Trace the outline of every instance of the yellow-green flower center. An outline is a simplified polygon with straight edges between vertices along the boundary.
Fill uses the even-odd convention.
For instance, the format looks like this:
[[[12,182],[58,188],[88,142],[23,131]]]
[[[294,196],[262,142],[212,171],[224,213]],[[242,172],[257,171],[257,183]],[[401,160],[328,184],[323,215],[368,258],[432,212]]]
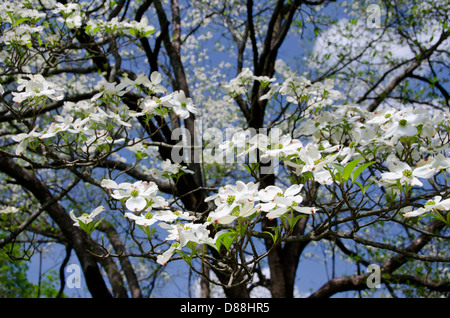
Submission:
[[[409,178],[413,176],[413,172],[409,169],[406,169],[402,171],[403,175]]]
[[[229,195],[226,200],[227,204],[232,204],[235,200],[235,195]]]
[[[283,148],[283,144],[279,143],[280,144],[275,145],[274,149],[282,149]]]
[[[139,196],[139,191],[135,189],[136,190],[132,190],[131,192],[131,196],[133,197],[135,197]]]
[[[153,214],[149,212],[148,212],[143,216],[147,219],[152,219],[153,218]]]
[[[407,124],[407,120],[403,119],[399,121],[399,125],[402,127],[405,127]]]
[[[317,158],[314,162],[314,165],[317,165],[326,159],[327,158],[323,157],[318,159]]]

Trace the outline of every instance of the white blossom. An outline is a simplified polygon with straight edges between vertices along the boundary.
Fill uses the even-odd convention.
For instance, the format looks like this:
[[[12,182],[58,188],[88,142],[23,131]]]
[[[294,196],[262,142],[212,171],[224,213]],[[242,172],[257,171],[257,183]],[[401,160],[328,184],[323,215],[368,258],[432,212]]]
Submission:
[[[83,213],[81,216],[77,217],[74,215],[74,211],[72,209],[69,213],[69,214],[71,218],[74,222],[74,226],[79,226],[79,222],[81,222],[85,224],[88,224],[93,221],[94,218],[106,209],[102,206],[100,206],[96,208],[89,214],[87,213]]]
[[[48,81],[40,74],[28,74],[25,76],[29,79],[20,78],[16,81],[20,84],[17,88],[18,92],[12,92],[14,101],[19,103],[27,99],[32,99],[32,98],[45,96],[55,100],[60,100],[63,98],[63,94],[59,93],[62,89],[58,87],[54,84]]]

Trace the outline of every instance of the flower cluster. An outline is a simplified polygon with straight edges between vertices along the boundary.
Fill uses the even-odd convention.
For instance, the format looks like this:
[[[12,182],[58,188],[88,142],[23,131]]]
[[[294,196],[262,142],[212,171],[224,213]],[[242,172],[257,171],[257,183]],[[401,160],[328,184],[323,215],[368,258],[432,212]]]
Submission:
[[[340,91],[333,90],[333,81],[329,79],[325,80],[324,83],[318,82],[312,83],[307,79],[303,77],[294,76],[286,79],[278,88],[278,92],[282,95],[286,96],[288,102],[300,105],[306,103],[306,107],[324,107],[330,105],[341,97]],[[274,87],[272,87],[271,95],[275,93]]]
[[[74,222],[74,226],[87,225],[94,221],[94,218],[98,216],[98,215],[106,209],[102,206],[100,206],[96,208],[89,214],[87,213],[83,213],[80,217],[76,217],[73,210],[70,211],[69,214],[71,218]]]
[[[139,100],[140,112],[129,111],[129,116],[135,117],[147,115],[164,115],[168,110],[172,111],[181,118],[186,119],[192,114],[199,114],[199,110],[195,106],[192,99],[186,96],[184,91],[176,91],[166,95],[167,89],[161,84],[162,79],[161,74],[157,72],[153,72],[150,77],[150,79],[143,75],[138,76],[135,80],[130,80],[127,76],[121,83],[102,83],[100,87],[100,92],[94,95],[91,99],[91,101],[96,101],[102,97],[107,98],[111,98],[115,96],[121,97],[135,88],[140,89],[144,88],[148,90],[147,96]],[[166,94],[162,97],[161,94]]]
[[[245,218],[257,213],[265,212],[267,218],[272,219],[277,218],[289,212],[295,211],[306,214],[314,214],[317,210],[317,208],[301,206],[303,198],[300,194],[302,186],[295,184],[284,190],[277,186],[269,186],[263,189],[258,189],[259,185],[252,182],[246,183],[237,180],[236,185],[227,185],[219,189],[218,193],[206,198],[206,202],[215,201],[216,209],[209,214],[208,221],[221,224],[228,224],[239,218]]]
[[[165,265],[175,252],[180,251],[189,243],[196,244],[208,244],[214,246],[217,239],[223,232],[219,231],[212,238],[209,228],[208,230],[209,223],[200,223],[188,222],[186,223],[161,223],[160,226],[168,231],[167,241],[175,241],[168,249],[157,257],[157,262],[162,265]]]
[[[60,100],[64,97],[60,92],[62,89],[58,87],[54,84],[46,80],[42,75],[38,74],[28,74],[25,76],[29,79],[23,78],[19,78],[17,81],[19,85],[17,88],[18,92],[12,92],[14,102],[20,103],[25,100],[29,100],[38,97],[47,97],[56,100]]]
[[[90,34],[94,35],[101,31],[109,33],[127,33],[132,36],[138,35],[139,36],[148,36],[156,31],[154,27],[148,23],[148,18],[144,17],[139,21],[122,21],[116,17],[108,21],[106,21],[99,19],[89,19],[86,23],[85,31]]]
[[[270,83],[275,81],[275,78],[270,78],[266,76],[255,76],[253,72],[248,68],[244,68],[238,75],[236,78],[231,79],[228,83],[221,86],[223,92],[226,94],[225,99],[228,100],[232,99],[238,96],[247,94],[250,87],[253,81],[257,81],[261,83],[261,85],[266,86]]]
[[[180,250],[190,242],[196,244],[215,244],[218,233],[214,238],[210,237],[210,232],[207,228],[210,223],[202,223],[196,222],[196,217],[186,212],[170,210],[167,201],[161,196],[157,195],[158,189],[155,183],[151,182],[138,181],[132,184],[126,182],[118,184],[114,181],[110,179],[103,179],[101,185],[109,191],[112,198],[121,201],[128,211],[123,214],[130,221],[141,227],[147,233],[151,233],[147,230],[153,226],[157,225],[168,233],[164,241],[175,241],[168,249],[157,257],[157,262],[164,265],[175,252]]]
[[[22,155],[28,145],[32,142],[54,138],[58,135],[66,137],[71,134],[78,136],[83,136],[84,143],[80,145],[80,149],[86,152],[90,151],[96,151],[100,146],[105,144],[110,145],[125,141],[122,139],[113,139],[108,132],[108,125],[114,123],[126,127],[132,127],[129,123],[124,121],[118,114],[108,110],[106,111],[92,104],[84,101],[76,103],[65,102],[63,110],[64,115],[55,115],[52,122],[47,126],[41,129],[39,126],[35,126],[32,130],[27,133],[22,133],[12,136],[13,141],[18,142],[16,149],[16,155]],[[80,117],[73,117],[70,113],[70,109],[83,109],[79,114],[85,114]]]
[[[55,7],[52,11],[52,13],[60,15],[57,19],[60,23],[61,22],[65,23],[68,29],[80,28],[82,26],[82,22],[85,17],[80,4],[72,3],[63,4],[59,3],[54,3]]]
[[[387,164],[390,172],[381,173],[381,181],[385,182],[388,185],[397,184],[398,181],[402,185],[418,186],[420,187],[424,185],[419,179],[429,179],[433,177],[438,171],[430,164],[426,164],[412,168],[407,163],[399,161],[395,157],[389,159]]]
[[[251,182],[246,184],[241,181],[237,181],[235,186],[231,185],[227,185],[219,189],[218,193],[206,198],[205,202],[213,201],[217,207],[214,211],[209,214],[208,221],[216,223],[227,224],[232,222],[239,217],[248,217],[260,209],[260,208],[256,203],[258,199],[258,184]]]
[[[45,17],[45,13],[26,7],[23,2],[3,1],[0,4],[0,21],[8,24],[11,26],[1,31],[0,37],[0,43],[7,45],[30,46],[32,38],[37,34],[42,33],[43,27],[35,24],[42,18]]]
[[[126,182],[118,184],[113,180],[109,179],[105,179],[101,181],[101,186],[111,191],[111,197],[119,201],[123,201],[127,209],[132,212],[138,212],[149,211],[155,208],[167,208],[169,203],[161,196],[157,195],[158,191],[157,185],[153,182],[138,181],[134,183],[130,183]]]
[[[306,108],[311,107],[324,107],[330,105],[341,97],[341,93],[333,88],[333,81],[327,78],[323,83],[317,82],[313,83],[304,77],[300,76],[290,76],[282,83],[275,83],[276,79],[265,76],[255,76],[250,69],[244,68],[237,77],[232,79],[226,84],[222,85],[222,91],[226,94],[224,99],[229,100],[248,93],[249,89],[255,80],[259,82],[261,86],[268,89],[266,93],[259,98],[262,100],[269,99],[278,93],[286,97],[286,102],[302,105]]]
[[[158,262],[164,265],[173,254],[192,243],[214,245],[221,231],[212,237],[208,226],[225,225],[242,220],[250,220],[255,214],[275,220],[293,212],[308,215],[317,213],[319,208],[305,204],[301,193],[307,181],[327,186],[351,179],[356,184],[354,170],[358,161],[362,163],[358,170],[358,176],[368,164],[376,163],[376,174],[372,174],[372,182],[396,193],[423,186],[442,172],[450,172],[450,159],[448,155],[450,118],[449,111],[435,111],[431,113],[419,108],[385,109],[371,113],[355,105],[330,105],[341,97],[332,87],[332,82],[312,83],[301,77],[290,77],[279,85],[272,79],[255,76],[249,69],[245,69],[238,77],[223,87],[228,99],[246,94],[252,82],[257,81],[267,89],[266,99],[278,94],[286,97],[286,101],[311,112],[304,112],[305,121],[287,134],[277,128],[256,132],[249,129],[236,132],[230,139],[218,144],[216,153],[218,157],[233,155],[240,157],[256,158],[256,164],[277,160],[297,182],[284,189],[274,185],[261,189],[258,183],[237,181],[234,185],[226,185],[220,188],[217,193],[207,198],[206,202],[214,202],[214,210],[209,213],[206,222],[201,222],[187,212],[171,211],[165,197],[158,195],[158,186],[152,182],[118,183],[109,179],[102,180],[101,185],[108,190],[111,198],[122,203],[125,218],[144,229],[158,225],[168,232],[166,241],[175,241],[170,248],[158,257]],[[17,142],[16,154],[21,155],[30,144],[52,138],[73,143],[67,136],[82,139],[82,151],[98,150],[100,146],[126,142],[125,147],[134,153],[139,160],[152,154],[157,148],[145,146],[138,140],[122,138],[118,131],[133,128],[132,122],[138,117],[164,116],[170,111],[184,119],[199,112],[192,99],[180,90],[169,94],[162,84],[161,74],[155,72],[149,77],[142,75],[133,80],[126,77],[119,83],[100,83],[99,90],[91,99],[75,102],[65,102],[62,110],[46,128],[36,126],[29,132],[15,135],[11,138]],[[61,99],[58,87],[37,74],[33,74],[19,80],[18,91],[13,93],[15,102],[44,98]],[[191,171],[170,160],[166,160],[161,163],[161,170],[150,170],[153,175],[172,178]],[[441,211],[449,208],[448,200],[437,196],[433,201],[428,201],[423,208],[405,213],[406,217],[420,216],[431,211]],[[92,232],[97,224],[90,221],[104,209],[100,208],[78,218],[71,214],[76,224]],[[131,110],[121,102],[121,98],[133,90],[146,95],[139,100],[137,109]]]
[[[16,149],[16,155],[22,155],[30,141],[35,141],[53,138],[60,134],[71,134],[82,135],[84,142],[80,146],[83,151],[98,151],[102,145],[112,145],[126,141],[116,136],[112,137],[114,129],[132,127],[131,121],[140,116],[166,115],[170,110],[182,118],[188,118],[191,113],[198,114],[198,110],[194,105],[192,99],[185,96],[184,92],[177,91],[159,98],[143,97],[139,102],[140,111],[134,111],[121,104],[120,97],[134,89],[147,89],[150,95],[166,93],[166,89],[161,84],[161,75],[156,72],[152,72],[150,79],[143,75],[139,76],[134,81],[126,78],[121,83],[102,83],[98,92],[89,100],[83,100],[76,103],[65,101],[62,113],[53,117],[53,121],[48,126],[41,129],[37,125],[32,131],[14,136],[13,140],[19,143]],[[29,74],[27,79],[19,79],[19,92],[12,92],[15,102],[21,102],[26,99],[31,100],[42,97],[61,100],[63,96],[59,94],[60,88],[49,82],[41,74]],[[101,106],[105,101],[108,107]]]

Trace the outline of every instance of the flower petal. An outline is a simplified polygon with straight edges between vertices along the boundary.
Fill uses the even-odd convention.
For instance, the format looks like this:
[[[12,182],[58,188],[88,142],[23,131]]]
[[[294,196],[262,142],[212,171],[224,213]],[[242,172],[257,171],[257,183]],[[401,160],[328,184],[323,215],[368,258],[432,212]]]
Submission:
[[[310,207],[305,207],[293,206],[292,208],[299,212],[307,214],[312,214],[316,213],[317,209],[318,208]]]
[[[298,194],[300,192],[301,188],[298,184],[295,184],[291,186],[287,189],[286,190],[284,194],[286,195],[284,196],[292,196]]]
[[[95,217],[99,214],[105,210],[106,209],[102,206],[100,206],[98,207],[91,212],[90,217],[90,218],[94,218]]]
[[[413,175],[417,177],[427,179],[431,178],[435,175],[436,171],[434,167],[432,167],[432,165],[428,164],[430,165],[425,165],[417,168],[414,170]]]
[[[135,211],[134,212],[143,210],[146,206],[147,205],[147,201],[143,198],[138,196],[139,197],[131,197],[127,200],[125,204],[127,208],[131,211]]]

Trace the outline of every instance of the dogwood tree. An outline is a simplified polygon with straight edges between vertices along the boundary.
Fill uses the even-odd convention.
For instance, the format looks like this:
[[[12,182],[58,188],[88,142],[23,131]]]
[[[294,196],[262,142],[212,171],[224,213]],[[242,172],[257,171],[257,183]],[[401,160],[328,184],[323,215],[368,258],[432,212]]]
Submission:
[[[93,297],[142,297],[151,292],[144,287],[172,262],[181,263],[201,278],[201,296],[209,297],[211,285],[221,289],[226,297],[249,297],[263,287],[274,297],[294,297],[296,278],[302,275],[302,259],[322,255],[332,274],[308,296],[327,297],[352,290],[360,295],[426,296],[434,297],[448,294],[448,235],[450,200],[448,183],[450,123],[448,84],[449,27],[445,1],[366,2],[338,3],[326,1],[163,1],[157,0],[81,1],[1,1],[0,20],[1,143],[0,166],[2,182],[0,247],[5,254],[22,246],[22,258],[28,258],[39,242],[46,241],[63,245],[78,258],[89,291]],[[351,271],[343,273],[335,266],[338,256],[351,264]]]

